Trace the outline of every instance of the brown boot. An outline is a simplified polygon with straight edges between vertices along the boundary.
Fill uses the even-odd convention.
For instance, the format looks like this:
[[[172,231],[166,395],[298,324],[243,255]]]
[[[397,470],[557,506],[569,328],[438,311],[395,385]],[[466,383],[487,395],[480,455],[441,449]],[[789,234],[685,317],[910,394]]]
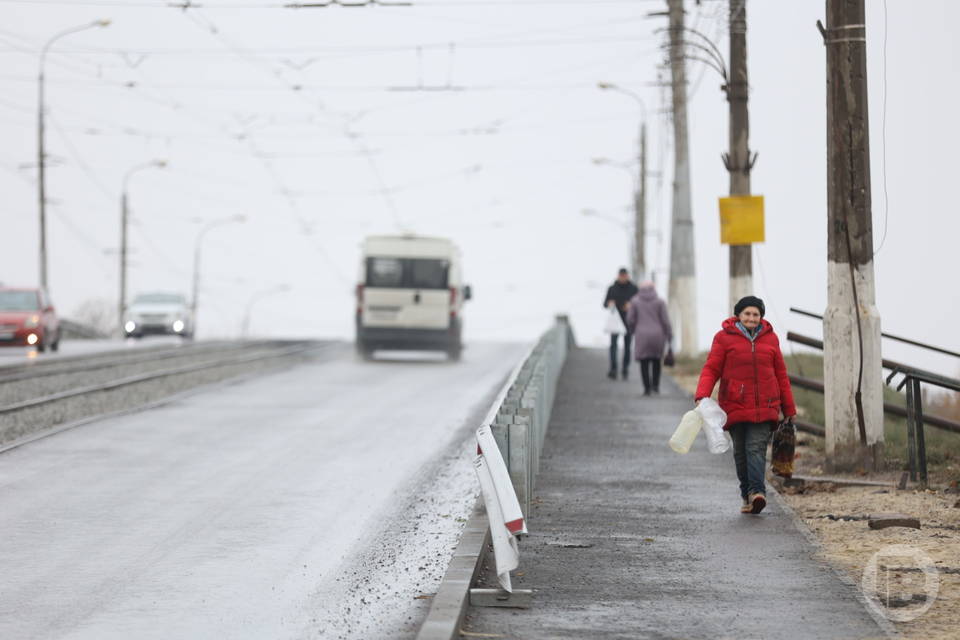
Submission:
[[[766,507],[766,500],[763,493],[754,493],[749,496],[748,500],[751,506],[749,513],[758,514]]]

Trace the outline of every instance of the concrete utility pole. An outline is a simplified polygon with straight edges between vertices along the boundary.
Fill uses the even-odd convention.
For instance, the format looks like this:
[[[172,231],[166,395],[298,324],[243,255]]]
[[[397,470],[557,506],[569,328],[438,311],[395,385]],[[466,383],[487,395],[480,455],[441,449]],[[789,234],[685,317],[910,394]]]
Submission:
[[[635,194],[635,223],[634,227],[635,237],[634,243],[635,253],[634,257],[635,269],[634,278],[639,282],[651,278],[647,272],[645,247],[646,229],[646,189],[647,167],[647,146],[646,121],[641,123],[639,144],[640,148],[638,185]]]
[[[756,156],[751,157],[749,146],[748,76],[746,34],[746,0],[730,0],[729,7],[730,71],[726,91],[729,107],[729,152],[723,159],[729,174],[729,195],[751,195],[750,173]],[[752,278],[752,245],[729,245],[729,309],[731,313],[737,301],[745,296],[754,294]]]
[[[827,28],[818,23],[826,47],[827,75],[828,272],[828,305],[824,315],[824,367],[827,461],[833,469],[876,465],[884,441],[880,317],[875,304],[870,180],[864,0],[826,0]]]
[[[669,17],[670,63],[672,78],[672,101],[675,159],[672,208],[669,301],[671,320],[678,329],[674,333],[680,336],[680,353],[684,355],[695,355],[697,350],[697,319],[694,241],[691,203],[688,130],[687,125],[687,93],[685,71],[684,17],[683,0],[667,0]]]

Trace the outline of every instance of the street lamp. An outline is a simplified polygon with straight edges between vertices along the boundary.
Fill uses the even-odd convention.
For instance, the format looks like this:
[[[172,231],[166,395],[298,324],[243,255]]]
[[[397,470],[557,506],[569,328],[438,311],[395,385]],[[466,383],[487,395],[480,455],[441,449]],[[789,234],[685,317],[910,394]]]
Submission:
[[[120,266],[118,314],[119,326],[122,332],[125,319],[127,294],[127,269],[129,212],[128,201],[128,185],[132,176],[140,171],[152,168],[163,168],[167,166],[167,161],[160,159],[138,165],[130,169],[125,175],[122,183],[121,200],[121,221]]]
[[[638,279],[644,277],[646,269],[645,246],[644,242],[646,226],[646,179],[647,175],[646,156],[646,132],[647,110],[646,105],[641,96],[630,90],[609,82],[597,82],[598,89],[617,92],[632,98],[641,106],[641,118],[639,146],[639,158],[640,164],[639,175],[634,193],[636,222],[635,227],[634,250],[634,266]]]
[[[244,339],[248,336],[252,310],[255,303],[267,297],[288,291],[292,288],[287,284],[282,284],[266,289],[262,290],[254,294],[250,299],[246,307],[242,323],[241,335]]]
[[[103,19],[59,32],[47,41],[41,50],[39,62],[38,86],[38,176],[39,222],[39,276],[40,286],[45,290],[48,286],[48,268],[46,234],[46,187],[45,114],[45,63],[47,54],[54,43],[65,36],[93,28],[101,28],[109,26],[110,20]]]
[[[223,226],[236,223],[242,223],[246,221],[246,216],[240,214],[233,216],[212,221],[202,228],[198,234],[195,243],[193,274],[193,284],[191,308],[194,330],[196,333],[198,305],[198,297],[200,278],[201,248],[204,237],[212,229]]]

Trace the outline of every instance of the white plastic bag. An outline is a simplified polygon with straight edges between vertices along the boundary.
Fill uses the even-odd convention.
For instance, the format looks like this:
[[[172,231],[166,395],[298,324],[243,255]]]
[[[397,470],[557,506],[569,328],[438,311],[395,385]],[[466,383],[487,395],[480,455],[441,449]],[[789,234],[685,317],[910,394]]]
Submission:
[[[603,332],[610,334],[624,334],[627,332],[624,323],[615,307],[610,307],[608,310],[608,314]]]
[[[703,430],[707,440],[708,448],[711,453],[718,454],[728,451],[732,445],[732,441],[728,433],[723,430],[723,426],[726,424],[727,416],[720,406],[711,398],[702,398],[696,409],[703,421]]]

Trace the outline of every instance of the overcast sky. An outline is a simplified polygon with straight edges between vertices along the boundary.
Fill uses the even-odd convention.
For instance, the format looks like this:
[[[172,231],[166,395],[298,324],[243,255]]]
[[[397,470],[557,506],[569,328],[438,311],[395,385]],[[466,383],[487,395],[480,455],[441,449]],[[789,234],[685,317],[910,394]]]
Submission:
[[[29,285],[37,281],[36,74],[39,47],[55,33],[102,17],[112,25],[59,40],[48,60],[50,289],[62,314],[68,315],[87,299],[117,300],[120,184],[126,171],[142,162],[165,158],[170,168],[141,172],[129,182],[133,221],[131,291],[189,290],[194,240],[204,223],[243,213],[248,222],[211,231],[204,244],[200,332],[208,337],[236,335],[251,295],[285,283],[291,289],[256,305],[251,326],[259,334],[350,337],[360,241],[367,234],[407,231],[450,236],[463,248],[467,278],[477,293],[465,316],[470,339],[531,339],[559,312],[570,313],[581,344],[601,342],[603,288],[628,259],[628,237],[618,223],[580,214],[586,208],[628,223],[633,168],[596,167],[590,159],[635,160],[641,110],[633,98],[596,88],[597,81],[614,82],[642,96],[647,105],[651,160],[649,226],[664,233],[648,239],[648,254],[659,275],[668,272],[671,142],[662,75],[665,18],[646,15],[666,8],[664,0],[425,0],[409,7],[287,9],[277,0],[207,0],[200,9],[175,10],[160,0],[0,0],[0,186],[3,228],[0,238],[0,282]],[[953,31],[960,22],[960,4],[948,1],[867,0],[873,204],[879,306],[885,330],[956,349],[960,298],[954,278],[960,223],[954,197],[960,57]],[[791,305],[821,312],[826,304],[825,52],[814,22],[823,16],[823,1],[753,1],[748,4],[751,147],[760,153],[753,175],[753,191],[767,197],[767,243],[755,247],[755,285],[776,328],[820,335],[819,326],[787,312]],[[720,244],[716,197],[726,194],[728,178],[719,157],[727,146],[727,107],[716,72],[692,62],[690,125],[701,347],[727,315],[727,251]],[[727,50],[726,1],[687,2],[688,22]],[[885,345],[885,353],[955,374],[957,363]]]

